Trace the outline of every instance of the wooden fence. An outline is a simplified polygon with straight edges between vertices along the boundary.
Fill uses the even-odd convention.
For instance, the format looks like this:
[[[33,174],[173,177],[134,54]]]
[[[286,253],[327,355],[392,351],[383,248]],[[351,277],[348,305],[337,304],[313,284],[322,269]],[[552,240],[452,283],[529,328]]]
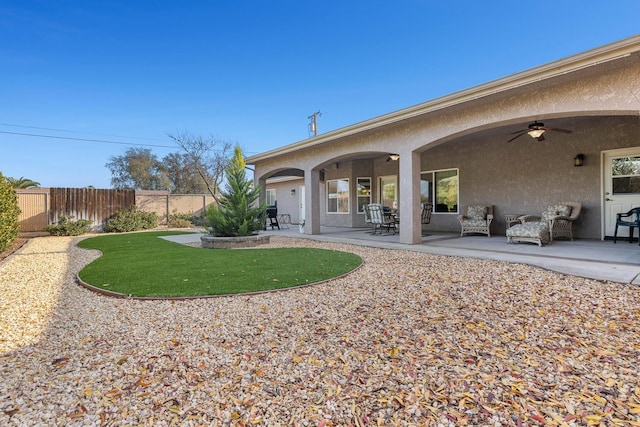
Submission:
[[[18,204],[21,211],[19,218],[19,225],[20,231],[26,232],[41,231],[48,225],[49,207],[49,193],[48,189],[20,189],[16,190],[18,198]]]
[[[71,216],[77,219],[86,219],[92,221],[94,228],[100,228],[108,218],[120,211],[135,206],[135,190],[107,189],[72,188],[50,188],[50,198],[49,223],[54,224],[58,222],[62,216]]]
[[[165,222],[169,214],[174,213],[203,214],[214,201],[212,196],[203,194],[195,195],[180,195],[170,194],[166,191],[147,191],[104,189],[54,188],[37,188],[35,189],[20,189],[16,190],[21,211],[19,222],[21,232],[30,232],[43,231],[47,225],[57,223],[61,216],[72,216],[76,219],[88,219],[92,221],[94,230],[100,230],[108,218],[121,210],[135,206],[144,211],[157,213],[160,223]]]

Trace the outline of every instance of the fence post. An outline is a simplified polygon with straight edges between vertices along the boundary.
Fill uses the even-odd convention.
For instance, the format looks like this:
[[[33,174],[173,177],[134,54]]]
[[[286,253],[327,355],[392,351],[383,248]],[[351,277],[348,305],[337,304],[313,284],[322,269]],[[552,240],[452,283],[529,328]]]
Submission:
[[[165,219],[167,226],[169,222],[169,218],[170,202],[170,194],[167,194],[166,197],[166,210]]]

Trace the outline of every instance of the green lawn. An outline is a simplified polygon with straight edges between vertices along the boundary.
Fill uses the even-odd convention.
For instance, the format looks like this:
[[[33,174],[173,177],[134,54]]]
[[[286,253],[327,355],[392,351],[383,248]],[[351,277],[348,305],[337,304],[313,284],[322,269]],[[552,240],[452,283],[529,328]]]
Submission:
[[[164,240],[158,236],[181,234],[185,233],[164,231],[109,235],[90,238],[80,241],[78,247],[99,250],[104,254],[80,271],[79,276],[85,283],[110,291],[138,297],[162,297],[195,296],[230,294],[278,289],[308,284],[339,276],[358,267],[362,261],[358,255],[340,251],[306,248],[237,249],[233,250],[196,248]]]

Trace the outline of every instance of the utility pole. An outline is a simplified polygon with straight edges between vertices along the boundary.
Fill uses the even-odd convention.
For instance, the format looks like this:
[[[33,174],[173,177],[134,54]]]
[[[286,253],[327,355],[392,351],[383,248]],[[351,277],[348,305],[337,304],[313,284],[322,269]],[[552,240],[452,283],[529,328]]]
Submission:
[[[308,116],[308,119],[310,119],[310,122],[308,126],[309,132],[309,134],[313,136],[313,137],[317,136],[317,119],[320,115],[321,117],[321,113],[322,112],[318,111],[311,114],[313,115]]]

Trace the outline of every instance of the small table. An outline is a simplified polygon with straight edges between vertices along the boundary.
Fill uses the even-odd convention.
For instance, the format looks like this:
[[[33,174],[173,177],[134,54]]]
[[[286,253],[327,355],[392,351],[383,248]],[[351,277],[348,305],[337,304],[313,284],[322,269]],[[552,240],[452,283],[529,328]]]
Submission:
[[[510,228],[513,223],[521,223],[520,219],[519,218],[523,215],[521,214],[506,214],[504,215],[505,219],[505,222],[507,226],[506,229]]]
[[[390,232],[392,228],[394,233],[398,230],[399,222],[399,216],[397,211],[392,211],[394,212],[385,212],[384,215],[386,224],[382,226],[386,228]]]

